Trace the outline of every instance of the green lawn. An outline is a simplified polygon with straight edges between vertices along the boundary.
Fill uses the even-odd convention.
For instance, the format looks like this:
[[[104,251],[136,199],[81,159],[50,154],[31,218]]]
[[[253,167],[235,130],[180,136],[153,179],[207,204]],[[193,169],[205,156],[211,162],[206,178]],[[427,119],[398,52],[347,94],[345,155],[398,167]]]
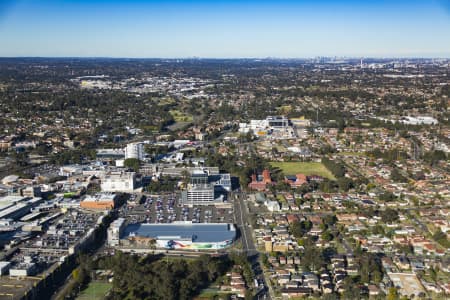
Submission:
[[[276,197],[278,201],[282,203],[286,203],[286,199],[285,198],[282,194],[278,194]]]
[[[346,252],[346,250],[343,245],[339,242],[334,242],[333,244],[337,250],[338,253],[341,254],[345,254]]]
[[[185,114],[182,112],[178,110],[172,110],[170,111],[169,111],[172,116],[176,122],[192,122],[193,120],[193,116],[191,115]]]
[[[339,152],[338,155],[347,156],[366,156],[366,154],[362,152]]]
[[[201,291],[200,295],[199,295],[194,299],[213,299],[217,296],[221,295],[232,294],[232,292],[230,291],[222,291],[216,288],[208,288]]]
[[[99,282],[91,282],[85,290],[81,291],[81,292],[77,298],[77,300],[100,300],[104,299],[109,290],[113,287],[111,283]]]
[[[307,175],[317,175],[334,180],[336,179],[331,172],[320,162],[271,162],[271,167],[276,167],[282,170],[285,175],[293,175],[301,173]]]

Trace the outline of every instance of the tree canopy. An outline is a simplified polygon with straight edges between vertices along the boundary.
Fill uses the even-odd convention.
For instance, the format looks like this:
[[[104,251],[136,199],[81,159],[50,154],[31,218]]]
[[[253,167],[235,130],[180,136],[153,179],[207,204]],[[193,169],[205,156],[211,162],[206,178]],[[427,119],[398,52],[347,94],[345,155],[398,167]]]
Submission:
[[[166,299],[170,300],[183,299],[191,299],[197,295],[201,289],[205,288],[212,282],[222,275],[228,270],[230,263],[226,257],[216,258],[204,255],[194,260],[172,259],[161,259],[157,256],[149,255],[145,257],[141,257],[134,255],[125,254],[118,252],[115,256],[108,258],[102,263],[104,267],[112,268],[114,272],[114,278],[111,299]]]

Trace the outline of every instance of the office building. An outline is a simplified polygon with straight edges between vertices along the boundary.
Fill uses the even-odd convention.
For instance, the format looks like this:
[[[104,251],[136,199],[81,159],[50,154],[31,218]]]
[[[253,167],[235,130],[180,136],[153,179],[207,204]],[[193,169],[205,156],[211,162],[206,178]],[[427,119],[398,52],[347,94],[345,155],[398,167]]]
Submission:
[[[221,174],[209,175],[207,171],[203,169],[194,169],[191,173],[190,182],[186,190],[182,192],[182,203],[189,205],[210,205],[223,202],[227,194],[231,189],[231,180],[229,174]]]
[[[130,143],[129,145],[128,143],[125,149],[125,159],[129,159],[132,158],[140,160],[143,160],[145,155],[144,154],[144,148],[142,143]]]

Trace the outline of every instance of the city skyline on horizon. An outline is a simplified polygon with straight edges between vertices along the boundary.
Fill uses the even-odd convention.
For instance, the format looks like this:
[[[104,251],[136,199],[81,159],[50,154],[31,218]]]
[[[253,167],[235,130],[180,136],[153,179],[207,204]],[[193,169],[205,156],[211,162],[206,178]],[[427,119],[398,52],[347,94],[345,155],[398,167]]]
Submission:
[[[271,60],[288,61],[294,61],[324,59],[328,59],[330,62],[332,59],[341,60],[355,60],[359,65],[361,60],[372,60],[450,60],[450,56],[438,56],[434,57],[430,56],[383,56],[378,57],[374,56],[341,56],[333,55],[327,56],[293,57],[239,57],[200,57],[196,56],[176,57],[145,57],[107,56],[63,56],[0,56],[0,59],[78,59],[82,60],[99,59],[124,60],[256,60],[267,61]]]
[[[437,0],[429,1],[370,1],[363,3],[353,0],[335,2],[330,0],[310,1],[206,1],[197,0],[193,1],[105,1],[101,0],[89,1],[7,1],[0,3],[0,38],[4,41],[0,53],[0,57],[65,57],[108,58],[142,58],[181,59],[196,58],[305,59],[317,57],[375,58],[450,58],[450,39],[444,39],[450,26],[450,4],[446,1]]]

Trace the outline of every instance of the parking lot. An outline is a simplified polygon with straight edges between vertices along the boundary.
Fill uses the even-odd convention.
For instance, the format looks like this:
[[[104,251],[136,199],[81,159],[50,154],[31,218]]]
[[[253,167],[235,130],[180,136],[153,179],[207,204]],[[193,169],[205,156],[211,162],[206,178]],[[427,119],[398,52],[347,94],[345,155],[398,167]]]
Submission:
[[[146,195],[132,196],[128,205],[123,206],[120,211],[121,216],[127,218],[133,223],[137,222],[150,223],[170,223],[184,221],[188,221],[194,223],[234,223],[233,208],[220,208],[213,206],[208,206],[200,205],[191,207],[181,204],[176,194],[171,194],[153,195]]]
[[[86,213],[83,211],[72,211],[48,222],[48,228],[46,232],[39,235],[35,238],[27,241],[23,243],[23,247],[30,248],[36,248],[68,250],[70,246],[76,244],[86,233],[90,229],[94,227],[101,214],[93,213]],[[59,210],[50,210],[50,214],[55,213]]]
[[[26,292],[31,290],[33,286],[39,279],[11,278],[4,276],[0,278],[0,300],[10,300],[21,299]]]
[[[46,177],[51,178],[57,177],[59,172],[59,167],[49,164],[42,164],[44,165],[40,165],[28,168],[29,169],[24,170],[25,173],[30,175],[37,176],[37,175]]]

